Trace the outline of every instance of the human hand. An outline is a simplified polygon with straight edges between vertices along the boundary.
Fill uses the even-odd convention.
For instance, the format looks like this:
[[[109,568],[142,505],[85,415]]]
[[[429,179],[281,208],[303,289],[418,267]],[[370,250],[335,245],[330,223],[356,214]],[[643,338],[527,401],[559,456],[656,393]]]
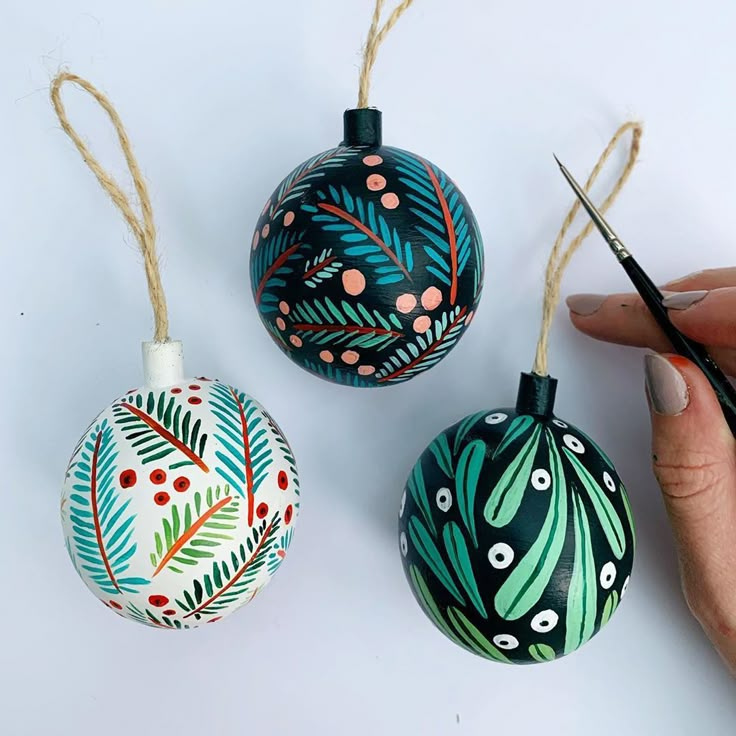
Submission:
[[[662,491],[677,545],[683,589],[688,606],[731,671],[736,676],[736,444],[722,414],[714,392],[701,371],[687,359],[669,353],[673,349],[640,298],[634,294],[597,295],[581,294],[567,298],[571,320],[576,328],[594,338],[618,344],[646,347],[658,352],[645,355],[645,382],[652,420],[652,454],[654,471]],[[736,268],[703,271],[663,286],[671,321],[685,335],[704,344],[726,374],[736,375]]]

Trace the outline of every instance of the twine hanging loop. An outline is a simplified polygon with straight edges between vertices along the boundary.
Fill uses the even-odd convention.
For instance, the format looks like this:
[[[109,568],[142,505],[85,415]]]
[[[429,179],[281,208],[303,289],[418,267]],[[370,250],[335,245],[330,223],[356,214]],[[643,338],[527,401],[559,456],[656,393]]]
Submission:
[[[145,181],[133,153],[130,141],[121,119],[109,99],[88,81],[74,74],[62,71],[52,81],[50,93],[51,101],[63,130],[71,139],[104,190],[119,209],[138,242],[143,257],[150,301],[153,309],[155,326],[154,341],[158,343],[168,342],[169,338],[168,315],[165,294],[162,286],[156,249],[156,232],[150,199]],[[65,108],[61,100],[61,87],[68,82],[74,84],[92,96],[108,115],[114,127],[134,184],[140,205],[141,217],[137,215],[129,198],[110,174],[105,171],[68,120]]]
[[[376,0],[372,19],[364,49],[359,81],[359,91],[357,108],[368,108],[368,103],[372,69],[377,57],[378,48],[402,15],[412,4],[414,0],[403,0],[393,11],[384,24],[380,26],[380,21],[383,9],[384,0]]]
[[[567,247],[562,249],[569,230],[581,206],[580,201],[576,199],[564,220],[551,251],[546,270],[541,326],[537,346],[533,369],[534,373],[541,376],[548,376],[548,348],[549,336],[555,312],[559,302],[562,277],[573,256],[595,227],[593,221],[589,220],[578,234],[572,239]],[[631,131],[631,140],[628,157],[622,172],[608,195],[598,209],[604,215],[616,200],[632,171],[638,157],[643,129],[641,123],[629,121],[620,126],[600,156],[585,184],[584,189],[588,192],[621,140],[627,133]]]

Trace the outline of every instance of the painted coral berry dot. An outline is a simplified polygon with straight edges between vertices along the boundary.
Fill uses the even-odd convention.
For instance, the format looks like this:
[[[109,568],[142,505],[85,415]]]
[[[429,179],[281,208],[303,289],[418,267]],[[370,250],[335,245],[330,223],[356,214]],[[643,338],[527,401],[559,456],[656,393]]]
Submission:
[[[120,486],[123,488],[129,488],[134,486],[137,481],[137,475],[134,469],[125,469],[120,474]]]
[[[170,496],[166,491],[161,491],[154,495],[154,500],[157,505],[162,506],[167,504],[170,500]]]
[[[152,483],[157,485],[161,485],[165,482],[167,477],[166,472],[162,469],[156,469],[151,472],[149,477]]]
[[[158,608],[162,608],[166,606],[169,602],[169,600],[166,596],[153,594],[149,596],[148,601],[150,605]]]
[[[112,600],[110,600],[108,604],[111,607],[117,610],[122,610],[122,605],[116,601]]]
[[[171,616],[176,614],[176,610],[174,609],[167,609],[162,612],[162,614],[167,616]]]
[[[189,384],[189,389],[192,390],[197,391],[201,390],[201,386],[200,386],[196,384],[191,384],[190,386]]]
[[[190,480],[184,476],[179,476],[174,482],[174,489],[178,492],[185,492],[190,486]]]
[[[202,403],[202,399],[200,397],[196,396],[191,396],[193,397],[189,397],[188,402],[189,403],[193,405],[197,405]]]
[[[278,485],[281,490],[286,490],[288,487],[288,476],[285,471],[282,470],[278,472],[277,480]]]
[[[288,525],[291,521],[293,516],[293,507],[290,503],[290,505],[288,505],[284,513],[284,523]]]
[[[179,387],[175,387],[171,389],[171,393],[174,394],[180,394],[182,391],[183,390]]]
[[[268,513],[269,508],[266,503],[260,503],[256,509],[256,515],[261,519],[265,518]]]

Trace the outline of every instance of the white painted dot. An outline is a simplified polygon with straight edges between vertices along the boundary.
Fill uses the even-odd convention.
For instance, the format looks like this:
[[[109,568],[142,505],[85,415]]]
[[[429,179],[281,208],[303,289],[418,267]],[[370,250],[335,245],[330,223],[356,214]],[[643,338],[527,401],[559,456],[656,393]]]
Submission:
[[[547,470],[539,468],[533,471],[531,478],[532,486],[537,490],[543,491],[549,489],[551,485],[551,475]]]
[[[514,557],[514,551],[508,544],[501,542],[495,544],[489,549],[488,556],[489,561],[494,568],[499,569],[504,569],[508,567],[512,564]]]
[[[495,412],[485,417],[485,422],[490,425],[500,424],[501,423],[508,419],[508,415],[502,412]]]
[[[563,441],[567,447],[577,454],[582,454],[585,452],[585,448],[581,441],[577,438],[570,434],[565,434],[563,437]]]
[[[568,424],[560,420],[555,418],[554,420],[553,418],[553,424],[561,428],[568,428]]]
[[[559,616],[554,610],[549,609],[540,612],[533,617],[531,624],[531,628],[536,632],[543,633],[550,631],[555,628],[559,620]]]
[[[627,576],[624,582],[621,591],[620,596],[621,600],[627,592],[630,580],[630,576]]]
[[[400,548],[402,556],[406,557],[408,550],[408,546],[406,534],[403,532],[401,532],[400,537]]]
[[[507,634],[500,634],[493,637],[493,643],[498,647],[502,649],[509,650],[514,649],[519,646],[519,641],[513,635]]]
[[[404,512],[406,500],[406,490],[403,491],[401,498],[399,512],[399,518],[402,518]]]
[[[438,490],[436,496],[436,503],[439,509],[444,512],[448,511],[452,505],[452,496],[449,488],[443,487]]]
[[[607,489],[613,494],[616,490],[616,486],[614,481],[611,475],[606,471],[604,471],[603,476],[604,483]]]
[[[602,587],[607,590],[611,588],[616,578],[616,573],[617,573],[615,565],[609,561],[603,565],[600,574],[600,582]]]

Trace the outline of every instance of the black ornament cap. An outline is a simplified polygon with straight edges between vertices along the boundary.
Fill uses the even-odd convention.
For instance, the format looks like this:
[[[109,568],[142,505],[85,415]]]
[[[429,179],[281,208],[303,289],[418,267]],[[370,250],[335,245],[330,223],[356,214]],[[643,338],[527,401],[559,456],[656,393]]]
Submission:
[[[522,372],[521,374],[517,398],[516,409],[517,413],[548,418],[552,418],[557,385],[557,379],[548,376],[542,376],[535,373],[528,373]]]
[[[379,148],[382,143],[382,112],[375,108],[358,108],[345,110],[343,119],[344,125],[344,138],[341,145],[352,147],[360,147]]]

